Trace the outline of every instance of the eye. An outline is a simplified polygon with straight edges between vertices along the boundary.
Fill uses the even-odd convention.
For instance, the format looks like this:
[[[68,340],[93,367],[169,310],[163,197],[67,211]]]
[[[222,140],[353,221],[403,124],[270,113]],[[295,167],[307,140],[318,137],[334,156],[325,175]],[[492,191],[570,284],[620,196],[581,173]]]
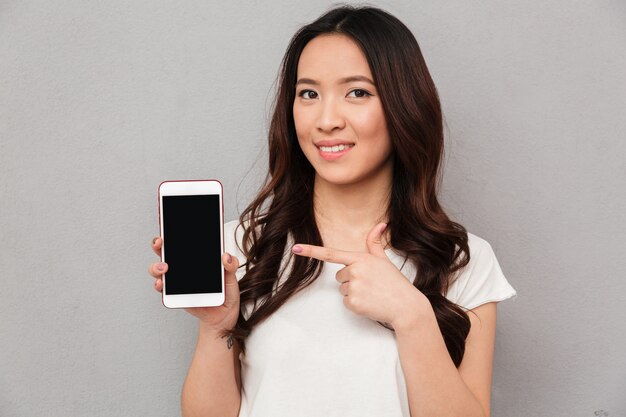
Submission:
[[[303,98],[306,99],[314,99],[318,97],[318,95],[315,91],[306,89],[302,90],[298,93],[298,96]]]
[[[348,93],[348,97],[359,98],[368,97],[373,95],[367,91],[363,89],[354,89]]]

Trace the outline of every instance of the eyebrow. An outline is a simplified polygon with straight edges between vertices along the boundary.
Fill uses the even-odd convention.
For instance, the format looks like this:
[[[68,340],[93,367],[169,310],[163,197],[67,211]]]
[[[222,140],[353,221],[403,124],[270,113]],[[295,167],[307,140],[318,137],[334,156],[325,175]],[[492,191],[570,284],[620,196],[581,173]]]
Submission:
[[[372,80],[365,76],[361,75],[353,75],[355,76],[350,76],[343,78],[339,80],[339,84],[344,84],[352,82],[359,81],[366,82],[374,86],[376,85]],[[320,84],[318,81],[308,78],[302,78],[297,80],[296,85],[303,84],[309,84],[318,86]]]

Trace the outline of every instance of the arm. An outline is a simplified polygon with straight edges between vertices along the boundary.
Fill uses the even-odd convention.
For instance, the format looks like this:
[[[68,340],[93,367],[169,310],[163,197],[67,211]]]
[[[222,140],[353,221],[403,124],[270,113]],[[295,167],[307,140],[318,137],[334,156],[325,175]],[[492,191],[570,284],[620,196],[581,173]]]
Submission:
[[[414,287],[387,257],[381,242],[381,237],[386,225],[382,222],[371,230],[367,238],[368,253],[352,252],[304,244],[295,244],[291,250],[298,255],[347,265],[336,274],[337,281],[341,283],[339,290],[344,297],[344,305],[355,313],[380,322],[389,323],[395,330],[400,360],[405,378],[411,417],[489,417],[489,403],[492,363],[496,318],[496,303],[488,303],[476,308],[470,312],[471,329],[466,340],[466,350],[461,366],[457,369],[449,355],[432,307],[426,296]]]
[[[420,313],[399,323],[395,327],[399,353],[407,388],[411,417],[436,416],[490,417],[490,396],[493,350],[495,337],[496,317],[496,303],[487,303],[469,312],[471,329],[466,341],[466,349],[460,368],[456,368],[449,355],[435,317],[431,308],[422,308]]]
[[[199,325],[198,338],[194,355],[183,387],[181,399],[182,415],[186,417],[212,416],[227,417],[236,417],[241,404],[240,387],[241,389],[240,374],[239,348],[236,342],[229,347],[227,341],[219,336],[223,329],[232,329],[236,323],[239,312],[240,295],[236,273],[239,266],[239,260],[227,253],[223,253],[222,259],[225,275],[225,301],[222,306],[189,308],[185,310],[198,318]],[[154,285],[155,291],[162,292],[163,288],[162,275],[168,271],[167,263],[158,262],[150,265],[149,272],[155,279]],[[158,237],[152,241],[152,247],[156,255],[160,254],[162,239]]]
[[[181,401],[183,417],[207,417],[211,416],[228,417],[234,417],[238,415],[241,402],[241,394],[239,348],[236,342],[229,348],[226,340],[213,330],[206,327],[200,322],[197,344],[190,368],[183,386]]]

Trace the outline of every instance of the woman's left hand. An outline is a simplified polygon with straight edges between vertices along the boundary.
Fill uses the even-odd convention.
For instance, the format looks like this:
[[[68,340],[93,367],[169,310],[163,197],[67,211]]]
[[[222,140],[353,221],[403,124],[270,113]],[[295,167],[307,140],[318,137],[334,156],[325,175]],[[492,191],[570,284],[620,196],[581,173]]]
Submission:
[[[314,258],[322,261],[347,265],[336,274],[336,279],[340,283],[339,290],[344,297],[344,305],[356,314],[362,315],[374,320],[390,324],[395,329],[407,322],[418,319],[421,313],[430,309],[430,304],[426,297],[416,288],[412,284],[388,258],[381,242],[381,237],[387,225],[379,222],[369,233],[367,237],[367,244],[368,252],[352,252],[311,245],[301,244],[294,245],[292,249],[294,254]]]

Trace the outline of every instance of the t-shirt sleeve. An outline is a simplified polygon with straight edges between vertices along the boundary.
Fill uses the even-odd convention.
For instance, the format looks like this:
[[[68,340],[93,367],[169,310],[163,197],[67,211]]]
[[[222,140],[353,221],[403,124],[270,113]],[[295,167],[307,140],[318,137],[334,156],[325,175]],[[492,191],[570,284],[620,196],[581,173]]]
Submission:
[[[224,224],[224,248],[225,252],[237,257],[240,266],[236,273],[237,279],[241,280],[245,273],[245,267],[242,265],[245,263],[246,259],[240,248],[242,247],[241,243],[243,238],[243,227],[239,225],[239,220],[234,220]]]
[[[449,300],[468,310],[475,308],[485,303],[502,301],[515,296],[516,292],[506,279],[490,244],[478,236],[468,233],[468,240],[470,251],[470,261],[450,287],[447,296]]]

